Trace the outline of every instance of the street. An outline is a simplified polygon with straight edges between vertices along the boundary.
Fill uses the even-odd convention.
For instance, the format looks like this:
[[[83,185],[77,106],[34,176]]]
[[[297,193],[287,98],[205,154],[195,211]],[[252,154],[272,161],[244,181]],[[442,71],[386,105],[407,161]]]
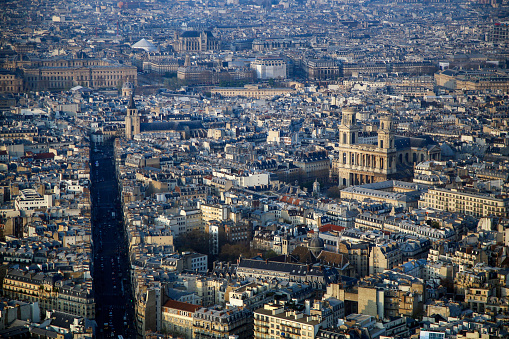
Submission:
[[[133,303],[130,286],[129,263],[122,220],[121,205],[119,199],[117,181],[116,182],[112,141],[100,145],[92,144],[90,162],[92,186],[91,192],[92,200],[92,227],[94,250],[93,274],[95,290],[97,333],[97,338],[117,338],[120,334],[125,338],[134,338],[135,334],[133,314]]]

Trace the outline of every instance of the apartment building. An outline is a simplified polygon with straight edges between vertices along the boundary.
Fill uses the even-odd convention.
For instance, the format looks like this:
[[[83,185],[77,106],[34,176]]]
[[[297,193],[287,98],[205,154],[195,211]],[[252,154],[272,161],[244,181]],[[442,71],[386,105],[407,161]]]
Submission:
[[[336,269],[322,266],[314,266],[297,263],[278,262],[267,260],[266,261],[250,259],[241,259],[238,265],[237,274],[239,278],[271,279],[272,278],[312,284],[314,288],[324,288],[328,283],[337,281],[339,273]]]
[[[33,189],[25,189],[20,191],[20,196],[16,197],[15,204],[15,210],[32,210],[42,208],[47,208],[53,206],[53,196],[50,194],[46,194],[43,196]]]
[[[452,190],[438,188],[434,188],[423,194],[419,203],[419,208],[429,208],[448,211],[455,213],[461,213],[478,217],[497,216],[507,218],[509,215],[508,211],[509,203],[509,198],[498,198],[487,195],[474,194]]]
[[[301,169],[301,181],[304,183],[313,181],[317,180],[322,183],[326,183],[329,179],[330,161],[326,150],[322,151],[306,152],[299,152],[297,157],[292,164]]]
[[[381,273],[385,270],[389,270],[402,264],[402,254],[398,243],[394,242],[389,242],[381,244],[376,244],[371,250],[369,257],[369,274]]]
[[[202,203],[204,204],[200,204],[200,209],[202,213],[202,218],[204,225],[211,221],[226,221],[229,216],[229,209],[227,205],[215,204],[208,204]]]
[[[56,306],[55,310],[83,317],[89,319],[95,319],[95,305],[96,305],[93,292],[90,289],[80,285],[68,285],[58,284],[58,296],[56,300]]]
[[[173,300],[168,300],[162,308],[162,329],[163,331],[176,337],[181,337],[185,339],[193,339],[193,316],[196,311],[201,308],[201,306]]]
[[[338,252],[347,256],[350,264],[354,266],[356,271],[356,276],[361,277],[368,275],[369,271],[369,261],[371,248],[370,244],[366,242],[358,243],[340,242],[338,245]]]
[[[247,309],[242,309],[234,307],[225,309],[222,309],[218,307],[212,307],[210,308],[203,308],[196,311],[193,315],[193,334],[195,339],[226,338],[230,336],[234,336],[239,339],[245,339],[252,338],[253,332],[253,317],[252,312]]]
[[[266,304],[263,308],[257,309],[254,313],[254,339],[269,339],[279,337],[293,339],[314,339],[321,325],[321,318],[317,315],[311,316],[304,313],[293,310],[286,310],[284,305],[274,304]]]

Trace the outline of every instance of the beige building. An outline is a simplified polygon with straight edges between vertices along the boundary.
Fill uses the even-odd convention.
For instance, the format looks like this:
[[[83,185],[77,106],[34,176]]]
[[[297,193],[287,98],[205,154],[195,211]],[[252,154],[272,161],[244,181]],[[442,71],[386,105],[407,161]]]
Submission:
[[[372,247],[369,257],[369,274],[380,273],[384,272],[384,270],[390,270],[402,264],[402,254],[399,245],[395,242],[391,242],[393,243],[376,244],[376,246]]]
[[[193,315],[193,334],[195,339],[226,338],[230,336],[235,336],[239,339],[245,339],[252,338],[253,334],[253,317],[252,312],[245,308],[243,309],[233,307],[225,309],[221,309],[216,307],[217,308],[203,308],[196,311]]]
[[[234,88],[235,87],[227,88],[213,88],[211,91],[212,94],[220,95],[226,97],[233,97],[240,96],[259,99],[266,98],[271,98],[275,96],[283,96],[287,94],[295,93],[296,91],[291,88],[260,88],[256,85],[245,85],[247,86]]]
[[[85,87],[98,88],[116,87],[126,82],[130,82],[137,83],[137,71],[136,67],[113,63],[105,60],[91,59],[49,59],[45,60],[37,60],[33,61],[28,64],[23,65],[25,90],[67,90],[75,86],[80,85]]]
[[[421,194],[427,191],[428,187],[424,185],[394,180],[387,180],[389,181],[378,182],[349,187],[342,189],[340,193],[342,199],[351,199],[361,201],[368,199],[381,202],[389,203],[395,206],[412,207],[416,208],[419,203],[419,199]]]
[[[356,277],[363,277],[369,274],[369,259],[370,255],[371,247],[370,243],[366,242],[357,243],[341,242],[338,245],[338,252],[347,256],[350,265],[354,266],[356,273]]]
[[[501,70],[495,71],[488,71],[480,70],[476,71],[458,70],[453,70],[448,69],[434,74],[435,81],[438,86],[445,87],[452,90],[480,91],[489,90],[494,91],[499,90],[505,93],[509,91],[509,74]]]
[[[330,79],[335,79],[341,76],[341,71],[340,64],[336,60],[320,59],[315,59],[311,60],[305,60],[303,63],[303,68],[309,79],[316,79],[314,80],[323,79],[321,80]]]
[[[14,72],[6,70],[0,70],[0,93],[19,93],[23,91],[23,79]]]
[[[321,325],[321,317],[317,315],[310,316],[300,312],[295,311],[285,310],[284,305],[272,304],[267,304],[254,312],[254,339],[261,339],[282,338],[297,339],[311,339],[315,337]]]
[[[177,70],[177,79],[184,81],[188,85],[208,85],[212,84],[213,78],[212,80],[212,75],[213,75],[211,70],[204,67],[196,66],[186,66],[184,67],[179,67]]]
[[[402,170],[411,169],[413,164],[427,160],[440,160],[441,150],[437,145],[430,144],[427,140],[416,138],[395,137],[392,118],[388,115],[380,118],[377,144],[360,144],[358,138],[362,128],[357,124],[356,109],[352,108],[345,108],[339,130],[339,146],[335,149],[339,150],[339,158],[335,160],[334,168],[338,168],[339,186],[349,186],[384,181],[402,177]]]
[[[304,152],[298,152],[294,161],[293,160],[293,165],[301,169],[300,177],[300,181],[304,183],[311,182],[317,180],[322,183],[327,183],[329,178],[330,164],[330,159],[328,156],[327,151],[323,150],[322,151]]]
[[[54,282],[59,277],[43,273],[25,272],[15,269],[8,270],[3,280],[3,288],[4,296],[14,300],[25,300],[31,302],[39,302],[42,311],[51,310],[55,310],[90,319],[95,319],[95,303],[93,295],[90,290],[84,287],[62,284],[62,281]]]
[[[479,195],[445,189],[437,188],[435,189],[429,189],[427,193],[424,194],[419,202],[419,208],[430,208],[447,211],[455,213],[461,213],[478,217],[497,216],[507,218],[509,214],[508,213],[509,199],[505,198],[506,199],[497,198],[486,195]]]
[[[193,339],[193,315],[201,306],[173,300],[169,300],[162,308],[162,331],[172,335],[175,337],[181,337],[185,339]]]

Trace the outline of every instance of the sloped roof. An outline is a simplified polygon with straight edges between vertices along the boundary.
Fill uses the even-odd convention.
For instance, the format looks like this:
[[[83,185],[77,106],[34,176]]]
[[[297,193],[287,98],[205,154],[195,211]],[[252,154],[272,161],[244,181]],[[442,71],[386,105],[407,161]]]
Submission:
[[[170,308],[177,309],[189,312],[194,312],[198,309],[202,307],[201,306],[179,301],[169,299],[164,306]]]
[[[139,49],[143,49],[149,52],[157,50],[155,46],[144,38],[139,41],[131,46],[131,48]]]
[[[190,38],[196,37],[200,37],[201,33],[200,31],[186,31],[181,34],[181,37]],[[209,38],[213,38],[213,35],[211,31],[203,31]]]

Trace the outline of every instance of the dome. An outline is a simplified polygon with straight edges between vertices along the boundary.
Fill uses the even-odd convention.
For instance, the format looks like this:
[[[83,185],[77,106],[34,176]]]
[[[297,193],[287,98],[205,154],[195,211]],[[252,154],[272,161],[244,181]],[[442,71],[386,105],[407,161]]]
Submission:
[[[310,240],[308,247],[309,247],[311,251],[311,249],[323,249],[324,247],[324,241],[320,238],[317,235]]]
[[[134,89],[135,86],[134,85],[132,82],[128,82],[124,83],[122,88],[125,89]]]

